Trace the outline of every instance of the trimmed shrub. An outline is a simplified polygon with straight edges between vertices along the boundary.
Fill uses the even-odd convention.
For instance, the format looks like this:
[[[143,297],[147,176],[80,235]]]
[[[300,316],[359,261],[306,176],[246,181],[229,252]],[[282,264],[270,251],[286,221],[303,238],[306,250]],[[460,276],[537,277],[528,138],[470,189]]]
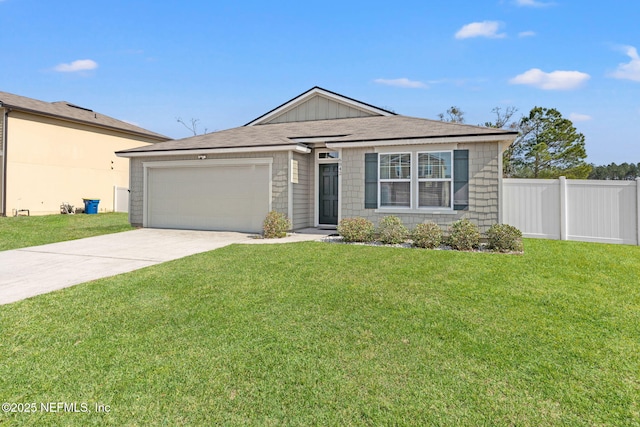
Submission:
[[[477,226],[466,218],[464,218],[453,223],[449,229],[450,234],[448,239],[448,243],[453,249],[460,250],[470,250],[479,247],[480,238],[480,234]]]
[[[379,241],[384,244],[399,244],[404,242],[407,238],[409,233],[407,229],[399,218],[395,216],[386,216],[380,220],[377,232]]]
[[[345,218],[341,220],[337,227],[337,231],[345,242],[369,242],[373,240],[375,228],[373,223],[365,218],[356,217],[354,218]]]
[[[495,251],[504,252],[523,252],[522,232],[517,228],[507,224],[493,224],[486,233],[488,238],[489,248]]]
[[[441,228],[433,222],[430,221],[426,223],[418,224],[411,234],[411,239],[412,237],[414,247],[433,249],[439,247],[442,241],[443,233]]]
[[[290,220],[283,214],[279,212],[275,211],[270,211],[267,215],[263,223],[263,234],[264,238],[282,238],[287,236],[287,230],[291,229],[292,225]]]

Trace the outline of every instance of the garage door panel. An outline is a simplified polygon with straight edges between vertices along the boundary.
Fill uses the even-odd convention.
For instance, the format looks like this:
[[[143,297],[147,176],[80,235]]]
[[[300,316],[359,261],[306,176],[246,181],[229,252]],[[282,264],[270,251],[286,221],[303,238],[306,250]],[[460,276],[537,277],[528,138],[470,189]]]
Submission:
[[[163,228],[178,228],[212,230],[227,230],[257,232],[261,231],[262,222],[269,209],[270,180],[269,173],[270,169],[268,165],[216,165],[204,167],[185,167],[151,168],[148,175],[147,226]]]

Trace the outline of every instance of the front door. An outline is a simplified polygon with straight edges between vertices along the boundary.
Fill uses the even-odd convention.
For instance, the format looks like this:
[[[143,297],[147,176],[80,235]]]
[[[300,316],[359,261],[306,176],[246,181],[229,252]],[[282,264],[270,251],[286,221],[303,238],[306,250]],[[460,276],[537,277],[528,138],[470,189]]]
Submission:
[[[337,225],[338,221],[338,163],[332,163],[330,164],[319,164],[319,224],[324,225]]]

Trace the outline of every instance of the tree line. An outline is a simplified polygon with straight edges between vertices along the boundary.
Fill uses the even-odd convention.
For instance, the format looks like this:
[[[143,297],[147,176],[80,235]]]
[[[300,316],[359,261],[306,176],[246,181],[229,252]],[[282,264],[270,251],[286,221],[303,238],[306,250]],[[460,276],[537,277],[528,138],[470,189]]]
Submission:
[[[615,163],[611,163],[608,165],[603,165],[597,166],[592,164],[592,170],[587,179],[604,180],[634,180],[640,177],[640,162],[636,164],[632,163],[625,163],[618,165]]]
[[[577,131],[571,120],[564,118],[557,109],[536,106],[526,115],[514,120],[517,110],[514,106],[503,109],[496,107],[492,111],[495,117],[493,121],[486,122],[481,126],[517,131],[519,135],[503,155],[503,173],[505,177],[516,178],[543,178],[554,179],[562,176],[575,179],[630,180],[640,176],[640,164],[627,163],[598,166],[586,162],[587,155],[584,135]],[[465,123],[464,112],[458,107],[454,106],[437,116],[442,122]]]

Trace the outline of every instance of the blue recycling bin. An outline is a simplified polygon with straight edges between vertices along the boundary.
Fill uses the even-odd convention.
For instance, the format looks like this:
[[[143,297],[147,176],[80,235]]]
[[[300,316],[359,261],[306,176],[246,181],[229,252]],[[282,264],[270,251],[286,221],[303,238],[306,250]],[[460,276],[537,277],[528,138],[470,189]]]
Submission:
[[[98,212],[99,199],[83,199],[85,207],[84,211],[86,215],[87,214],[97,214]]]

